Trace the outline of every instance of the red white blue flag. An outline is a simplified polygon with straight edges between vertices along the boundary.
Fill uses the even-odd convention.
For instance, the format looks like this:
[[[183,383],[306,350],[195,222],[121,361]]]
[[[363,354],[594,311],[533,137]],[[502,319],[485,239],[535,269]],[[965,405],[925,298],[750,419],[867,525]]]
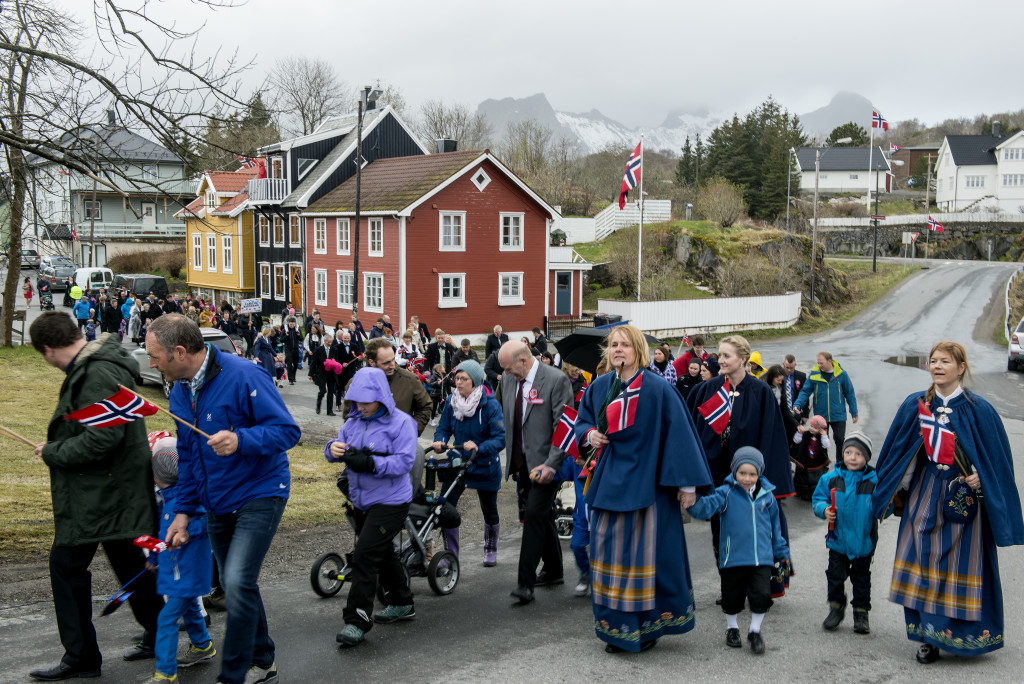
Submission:
[[[574,403],[578,406],[581,401],[586,390],[586,386],[579,390],[575,397]]]
[[[627,193],[639,184],[642,170],[641,165],[642,141],[636,147],[628,159],[626,164],[624,176],[620,189],[619,206],[621,211],[625,206]]]
[[[944,233],[944,226],[930,216],[928,218],[928,230],[941,233]]]
[[[96,403],[66,415],[64,420],[73,420],[90,427],[112,427],[134,421],[157,413],[158,407],[125,389],[121,389],[115,395]]]
[[[244,168],[252,168],[256,167],[258,163],[256,159],[239,155],[238,154],[237,159]]]
[[[607,434],[612,434],[626,429],[632,426],[635,419],[644,373],[638,373],[635,379],[613,400],[608,405],[606,410],[607,424],[608,422]]]
[[[938,464],[949,466],[953,465],[955,457],[955,434],[938,421],[923,402],[919,399],[918,417],[925,450],[928,459]]]
[[[901,149],[902,149],[903,146],[892,144],[890,144],[890,153],[893,153]]]
[[[880,128],[884,130],[888,130],[888,121],[877,112],[873,110],[872,117],[872,128]]]
[[[686,348],[691,348],[692,346],[689,336],[685,333],[684,334],[683,343]]]
[[[730,385],[728,378],[726,378],[722,387],[711,397],[698,407],[699,412],[717,434],[721,435],[731,420],[731,400],[729,395]]]
[[[553,434],[552,445],[567,453],[571,457],[575,458],[579,456],[579,452],[575,432],[575,422],[577,415],[577,411],[570,407],[566,407]]]

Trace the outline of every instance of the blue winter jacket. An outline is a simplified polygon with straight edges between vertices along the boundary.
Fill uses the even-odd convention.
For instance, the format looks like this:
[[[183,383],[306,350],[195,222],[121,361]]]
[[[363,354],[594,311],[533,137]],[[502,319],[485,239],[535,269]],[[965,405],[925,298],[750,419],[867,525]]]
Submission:
[[[330,445],[339,440],[350,448],[366,448],[371,451],[384,452],[386,456],[374,456],[375,473],[358,473],[348,468],[349,498],[355,507],[364,511],[375,505],[397,505],[411,502],[413,493],[409,475],[419,449],[417,424],[411,416],[397,409],[384,373],[380,368],[365,367],[355,372],[344,397],[351,403],[351,410],[336,439],[325,444],[324,455],[328,461],[335,462],[330,453]],[[371,418],[364,418],[358,409],[357,402],[368,403],[373,401],[380,402],[384,408]]]
[[[470,439],[478,445],[478,452],[471,467],[466,471],[466,487],[488,491],[496,491],[500,489],[501,479],[500,451],[505,448],[505,431],[502,408],[493,396],[488,396],[485,392],[473,416],[463,420],[456,420],[450,399],[446,403],[434,434],[434,441],[447,443],[454,434],[454,445],[460,445]]]
[[[220,515],[234,511],[251,500],[262,498],[288,498],[290,490],[290,474],[287,450],[297,445],[301,433],[268,374],[248,361],[207,344],[207,353],[211,355],[203,384],[193,406],[189,383],[175,382],[169,398],[171,412],[191,422],[202,431],[211,435],[222,430],[234,431],[238,439],[237,451],[227,456],[218,456],[203,437],[191,429],[178,429],[179,478],[178,512],[193,515],[201,503],[210,513]]]
[[[211,547],[208,534],[205,510],[198,508],[191,519],[187,529],[189,541],[178,549],[168,549],[158,553],[151,553],[148,560],[158,568],[157,593],[179,598],[195,598],[210,593],[212,578],[212,566]],[[175,485],[161,490],[163,501],[160,514],[160,528],[159,539],[164,540],[176,514],[176,499],[179,486]]]
[[[830,490],[835,487],[837,513],[834,538],[827,539],[826,546],[851,558],[867,557],[873,554],[877,541],[877,523],[872,512],[872,496],[878,481],[877,473],[870,465],[859,471],[849,471],[842,462],[836,468],[820,478],[812,496],[813,513],[824,520],[826,508],[831,506]]]
[[[719,568],[758,566],[773,566],[776,561],[790,558],[787,541],[782,537],[778,505],[773,494],[774,486],[764,477],[760,477],[760,488],[753,499],[730,473],[723,484],[707,495],[702,497],[688,510],[691,516],[700,519],[710,519],[715,513],[720,514],[721,522]]]
[[[90,304],[87,298],[83,296],[73,307],[73,312],[76,319],[86,320],[90,318],[89,314]]]
[[[121,307],[122,318],[126,321],[130,318],[131,314],[131,310],[134,304],[134,300],[129,296]]]
[[[837,362],[833,361],[833,373],[831,378],[826,381],[817,365],[812,368],[793,406],[803,412],[813,394],[813,407],[815,415],[821,415],[828,423],[847,421],[846,405],[848,402],[850,415],[855,418],[859,415],[853,384],[848,373],[843,370]]]

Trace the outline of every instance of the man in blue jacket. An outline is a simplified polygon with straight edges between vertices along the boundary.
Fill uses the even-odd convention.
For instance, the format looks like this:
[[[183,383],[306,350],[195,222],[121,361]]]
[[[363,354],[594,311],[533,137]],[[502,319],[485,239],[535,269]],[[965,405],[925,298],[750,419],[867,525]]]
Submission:
[[[811,370],[794,404],[794,411],[798,416],[806,409],[813,396],[813,415],[823,416],[832,432],[832,440],[836,447],[837,461],[841,460],[841,450],[845,440],[847,415],[847,403],[854,424],[858,423],[859,415],[853,383],[848,373],[841,368],[829,351],[822,351],[817,356],[817,364]]]
[[[298,442],[300,432],[269,377],[262,369],[233,355],[222,354],[213,346],[204,343],[199,326],[181,314],[165,314],[151,323],[145,339],[151,367],[158,368],[166,379],[176,382],[170,396],[170,410],[212,437],[207,440],[191,430],[178,430],[179,471],[177,514],[164,539],[176,548],[188,541],[188,522],[202,505],[207,511],[210,540],[225,590],[228,613],[219,680],[228,684],[251,682],[269,684],[278,681],[274,643],[269,636],[266,615],[256,580],[281,518],[290,490],[290,470],[286,451]]]

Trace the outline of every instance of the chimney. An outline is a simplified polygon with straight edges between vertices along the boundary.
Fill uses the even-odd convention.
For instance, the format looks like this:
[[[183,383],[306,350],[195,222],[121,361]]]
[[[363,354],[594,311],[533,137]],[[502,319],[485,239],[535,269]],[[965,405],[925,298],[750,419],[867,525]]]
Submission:
[[[436,139],[436,149],[437,153],[457,152],[457,141],[453,139]]]
[[[1001,128],[1000,122],[997,120],[992,122],[992,136],[999,137]]]
[[[116,115],[115,110],[111,109],[107,109],[107,121],[108,125],[112,127],[116,125]]]

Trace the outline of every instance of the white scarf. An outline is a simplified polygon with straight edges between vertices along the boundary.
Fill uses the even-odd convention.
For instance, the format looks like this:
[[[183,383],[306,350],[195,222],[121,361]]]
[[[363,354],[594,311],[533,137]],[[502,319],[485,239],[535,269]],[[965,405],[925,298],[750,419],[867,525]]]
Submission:
[[[483,386],[479,385],[470,393],[468,397],[464,397],[457,391],[452,394],[450,398],[454,416],[457,420],[461,421],[474,415],[483,396]]]

